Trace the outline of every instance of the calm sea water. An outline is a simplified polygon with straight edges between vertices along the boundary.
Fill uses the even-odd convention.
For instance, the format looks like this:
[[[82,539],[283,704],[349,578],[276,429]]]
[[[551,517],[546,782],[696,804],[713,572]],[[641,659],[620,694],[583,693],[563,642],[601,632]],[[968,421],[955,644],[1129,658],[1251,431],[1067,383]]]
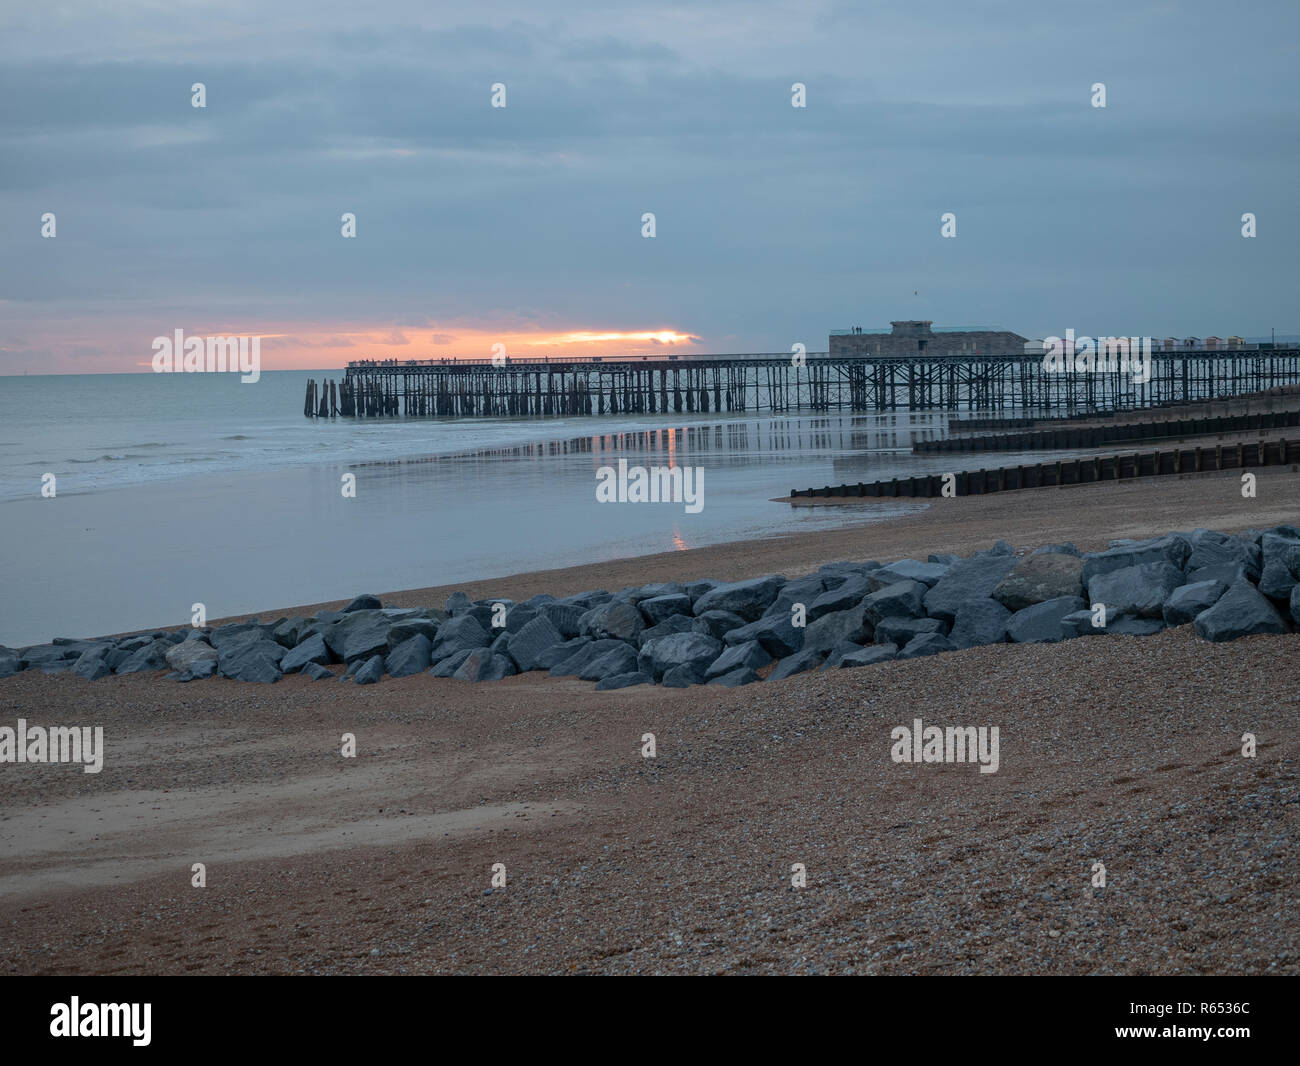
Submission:
[[[911,455],[913,439],[944,434],[947,414],[726,416],[719,414],[488,420],[309,420],[301,414],[305,380],[326,372],[268,372],[255,384],[242,384],[235,375],[104,375],[0,378],[0,643],[14,644],[188,622],[191,604],[203,602],[210,618],[373,592],[488,578],[539,569],[864,522],[920,506],[797,509],[770,501],[794,488],[932,471],[935,459]],[[680,504],[600,504],[595,498],[596,470],[621,458],[634,465],[687,464],[704,469],[704,509],[692,515]],[[57,497],[41,498],[41,478],[56,476]],[[340,480],[356,475],[356,499],[343,498]]]

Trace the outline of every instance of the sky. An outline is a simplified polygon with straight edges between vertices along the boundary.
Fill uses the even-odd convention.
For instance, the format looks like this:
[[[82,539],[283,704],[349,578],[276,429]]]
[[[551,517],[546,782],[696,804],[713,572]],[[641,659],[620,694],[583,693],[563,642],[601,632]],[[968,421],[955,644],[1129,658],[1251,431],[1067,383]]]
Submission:
[[[155,336],[262,335],[263,369],[330,368],[358,358],[488,357],[499,343],[513,356],[608,353],[825,351],[828,331],[908,319],[1042,336],[1300,334],[1295,296],[1300,252],[1300,5],[1287,2],[946,2],[474,3],[199,0],[25,0],[0,10],[0,374],[148,371]],[[343,213],[355,215],[355,238],[341,236]],[[941,236],[943,214],[955,215],[956,237]],[[207,106],[192,107],[192,85],[202,82]],[[1242,237],[1244,213],[1255,215],[1256,237]],[[493,85],[505,85],[505,107],[492,107]],[[807,106],[791,106],[799,82]]]

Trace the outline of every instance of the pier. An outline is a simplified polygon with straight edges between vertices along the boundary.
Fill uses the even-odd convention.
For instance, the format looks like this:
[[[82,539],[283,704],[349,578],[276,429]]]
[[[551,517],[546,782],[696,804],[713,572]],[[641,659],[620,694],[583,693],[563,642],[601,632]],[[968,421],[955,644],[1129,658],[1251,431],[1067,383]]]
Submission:
[[[600,415],[668,413],[827,411],[882,412],[926,409],[1039,412],[1051,415],[1132,410],[1237,396],[1300,383],[1300,347],[1273,348],[1262,345],[1254,348],[1153,350],[1150,380],[1139,382],[1129,373],[1052,373],[1043,368],[1043,355],[1021,351],[884,355],[809,353],[798,365],[790,353],[458,360],[365,360],[349,363],[342,381],[309,381],[303,411],[308,417],[460,417]]]

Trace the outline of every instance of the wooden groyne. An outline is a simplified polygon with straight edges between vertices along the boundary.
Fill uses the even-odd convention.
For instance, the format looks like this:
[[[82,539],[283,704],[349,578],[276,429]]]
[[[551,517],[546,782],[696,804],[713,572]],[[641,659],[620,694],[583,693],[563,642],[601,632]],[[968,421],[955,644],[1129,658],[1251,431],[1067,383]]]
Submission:
[[[1070,450],[1115,446],[1129,442],[1178,439],[1196,436],[1256,431],[1267,432],[1276,429],[1300,426],[1300,410],[1209,418],[1171,419],[1110,425],[1029,430],[1024,432],[914,442],[912,451],[916,454],[966,452]]]
[[[874,482],[791,490],[790,497],[826,499],[842,498],[943,497],[948,477],[952,477],[950,495],[961,496],[1033,488],[1069,486],[1141,477],[1186,474],[1300,463],[1300,440],[1279,440],[1135,453],[970,471],[932,474]]]
[[[1136,383],[1131,374],[1063,374],[1045,370],[1042,356],[1027,353],[882,356],[809,353],[800,361],[785,353],[592,357],[561,359],[359,361],[348,364],[343,382],[309,383],[304,412],[311,416],[411,416],[464,417],[792,411],[1029,410],[1062,413],[1132,410],[1249,393],[1300,383],[1300,349],[1256,351],[1214,349],[1152,352],[1150,380]]]

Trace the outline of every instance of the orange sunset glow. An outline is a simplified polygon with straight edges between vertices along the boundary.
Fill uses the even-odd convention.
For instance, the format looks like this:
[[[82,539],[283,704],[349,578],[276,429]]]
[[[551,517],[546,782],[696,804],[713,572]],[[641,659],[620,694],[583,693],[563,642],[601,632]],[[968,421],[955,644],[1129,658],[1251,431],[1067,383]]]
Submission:
[[[45,338],[51,364],[41,372],[54,373],[116,372],[151,369],[153,338],[182,327],[186,336],[259,336],[263,370],[341,369],[352,360],[484,359],[491,356],[495,344],[504,344],[509,356],[618,355],[651,354],[669,348],[701,351],[702,336],[672,328],[638,329],[498,329],[454,325],[386,326],[194,319],[190,321],[121,323],[114,329],[111,347],[103,346],[102,331],[97,336],[99,353],[91,357],[87,351],[92,342],[70,323]],[[66,351],[78,356],[59,357]]]

